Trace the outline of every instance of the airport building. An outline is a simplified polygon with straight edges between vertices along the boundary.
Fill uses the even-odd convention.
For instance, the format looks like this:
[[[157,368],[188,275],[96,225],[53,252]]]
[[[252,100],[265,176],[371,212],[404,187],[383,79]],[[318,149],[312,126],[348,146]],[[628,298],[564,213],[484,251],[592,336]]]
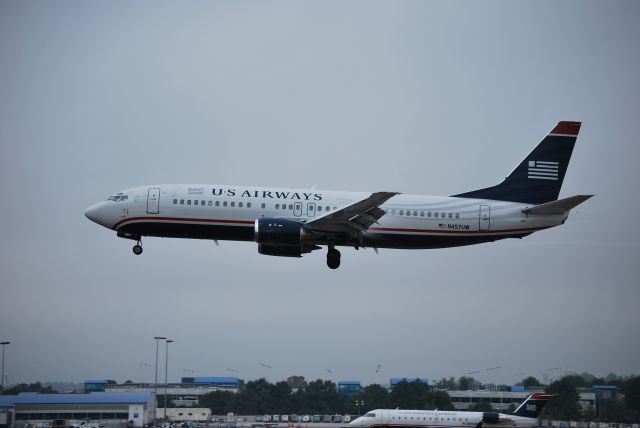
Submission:
[[[360,393],[362,389],[361,382],[359,381],[337,381],[337,387],[339,394],[346,396],[354,396]]]
[[[228,391],[238,393],[243,381],[237,377],[183,377],[181,383],[171,383],[167,385],[166,390],[168,401],[173,406],[198,406],[200,396],[215,391]],[[127,383],[123,384],[109,384],[105,386],[105,390],[109,392],[144,392],[153,391],[154,388],[153,384],[145,383]],[[165,391],[165,384],[158,384],[157,391],[159,396],[164,395]],[[88,382],[92,382],[91,386],[105,385],[100,383],[107,381],[86,381],[85,386]]]
[[[392,389],[396,384],[397,384],[404,381],[409,382],[413,382],[418,381],[420,382],[428,385],[429,383],[428,379],[423,377],[404,377],[400,378],[398,377],[396,378],[391,378],[389,384]]]
[[[122,393],[104,392],[94,392],[82,394],[55,394],[23,393],[13,396],[2,396],[4,400],[8,400],[12,402],[0,401],[0,410],[5,404],[10,410],[12,423],[7,426],[22,427],[67,426],[76,425],[88,428],[103,426],[110,428],[141,427],[153,421],[153,417],[155,410],[155,401],[153,392]]]
[[[530,389],[518,391],[488,391],[484,390],[462,391],[451,390],[447,391],[456,410],[468,410],[473,406],[479,403],[484,402],[490,403],[493,409],[500,411],[505,411],[513,404],[514,408],[518,406],[533,392],[544,392],[543,388],[538,389]],[[583,410],[588,410],[595,409],[596,403],[596,393],[586,389],[579,391],[579,404]]]
[[[11,426],[14,418],[14,411],[13,413],[15,396],[9,395],[0,395],[0,427],[4,428],[5,427]]]
[[[181,422],[192,421],[203,423],[210,422],[212,415],[211,409],[207,408],[196,408],[190,407],[188,408],[166,408],[166,418],[168,421],[177,423]],[[157,408],[156,417],[159,420],[165,420],[165,410],[162,406]]]
[[[489,391],[481,390],[465,391],[449,390],[448,393],[451,399],[453,406],[458,410],[468,410],[473,406],[483,402],[490,403],[493,408],[500,411],[506,411],[512,404],[516,407],[526,399],[531,393],[537,391]],[[544,392],[541,388],[539,391]]]

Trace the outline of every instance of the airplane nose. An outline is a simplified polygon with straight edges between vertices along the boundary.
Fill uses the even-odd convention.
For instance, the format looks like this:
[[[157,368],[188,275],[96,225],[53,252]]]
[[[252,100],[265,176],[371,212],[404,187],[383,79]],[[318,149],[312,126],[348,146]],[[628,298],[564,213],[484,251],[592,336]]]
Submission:
[[[86,210],[84,214],[90,220],[97,223],[97,205],[99,204],[94,204],[96,205],[93,205]]]
[[[109,227],[108,222],[106,218],[106,215],[103,202],[100,202],[89,207],[85,212],[85,216],[90,220],[105,227]]]

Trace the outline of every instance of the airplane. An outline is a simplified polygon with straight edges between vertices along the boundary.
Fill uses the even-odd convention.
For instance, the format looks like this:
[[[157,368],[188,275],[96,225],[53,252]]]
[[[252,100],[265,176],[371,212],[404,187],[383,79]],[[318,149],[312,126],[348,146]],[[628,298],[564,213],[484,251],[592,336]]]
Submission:
[[[383,191],[374,193],[220,185],[175,184],[134,187],[117,193],[85,210],[86,217],[96,223],[117,232],[117,236],[137,241],[133,248],[134,255],[142,254],[141,238],[145,236],[215,240],[255,241],[260,254],[285,257],[300,257],[327,245],[327,266],[333,270],[340,266],[341,254],[336,247],[374,248],[417,249],[445,248],[490,242],[507,238],[522,238],[535,232],[564,224],[571,210],[594,195],[579,195],[558,199],[573,149],[581,126],[580,122],[561,121],[503,181],[496,185],[450,196],[414,195]]]
[[[539,392],[531,394],[513,413],[482,412],[466,411],[413,410],[385,409],[378,409],[368,412],[364,415],[355,419],[348,424],[351,427],[363,428],[382,427],[391,427],[395,428],[406,427],[435,428],[454,428],[509,427],[531,427],[536,425],[537,419],[548,401],[552,396]]]

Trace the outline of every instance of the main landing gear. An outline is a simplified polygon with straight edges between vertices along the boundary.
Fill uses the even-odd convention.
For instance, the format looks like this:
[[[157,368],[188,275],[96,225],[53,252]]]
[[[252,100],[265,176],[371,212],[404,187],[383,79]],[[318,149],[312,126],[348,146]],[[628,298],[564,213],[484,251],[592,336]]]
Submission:
[[[335,249],[333,245],[330,245],[328,250],[327,257],[327,266],[331,269],[337,269],[340,265],[341,253],[336,249]]]
[[[136,245],[132,248],[132,250],[135,255],[139,255],[142,254],[143,250],[142,245],[141,247],[141,242],[142,241],[138,240]]]

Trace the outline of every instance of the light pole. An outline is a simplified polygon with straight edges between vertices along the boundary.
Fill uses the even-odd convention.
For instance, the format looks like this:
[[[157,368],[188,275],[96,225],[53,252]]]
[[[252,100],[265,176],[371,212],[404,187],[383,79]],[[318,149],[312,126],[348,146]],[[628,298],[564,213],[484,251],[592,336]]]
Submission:
[[[363,407],[365,403],[364,400],[357,400],[356,398],[355,403],[358,409],[358,416],[361,416],[361,412],[362,413],[360,408],[361,406]]]
[[[175,341],[167,338],[166,343],[165,368],[165,379],[164,400],[164,412],[163,416],[165,421],[167,420],[167,389],[168,367],[168,354],[169,344]]]
[[[156,405],[154,407],[153,419],[153,423],[154,427],[156,426],[157,404],[157,381],[158,369],[157,371],[158,363],[158,354],[159,340],[166,340],[166,337],[163,337],[157,336],[153,338],[156,340],[156,348],[155,365],[155,369],[154,392],[154,397]]]
[[[12,342],[6,341],[4,342],[0,342],[0,345],[2,345],[2,359],[1,382],[1,386],[0,391],[4,391],[4,385],[5,379],[4,370],[5,350],[5,345],[7,345],[11,343]]]

